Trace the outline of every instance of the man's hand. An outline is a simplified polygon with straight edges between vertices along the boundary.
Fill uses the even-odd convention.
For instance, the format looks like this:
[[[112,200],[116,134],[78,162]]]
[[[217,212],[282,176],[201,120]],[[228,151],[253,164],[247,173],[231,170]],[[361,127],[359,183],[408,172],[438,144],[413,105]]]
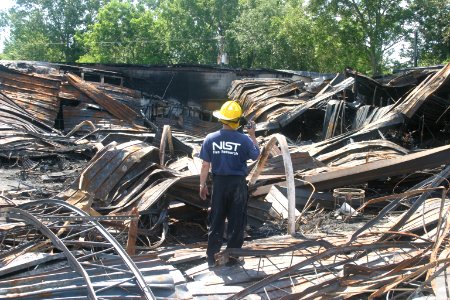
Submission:
[[[206,200],[208,195],[209,195],[209,191],[207,186],[205,185],[203,186],[201,186],[200,189],[199,193],[200,197],[202,200]]]
[[[259,148],[258,143],[256,139],[255,131],[256,129],[256,125],[254,121],[250,121],[248,127],[246,127],[248,135],[252,141],[255,146]]]
[[[255,137],[256,123],[254,121],[250,121],[246,127],[248,135],[252,137],[252,136]]]

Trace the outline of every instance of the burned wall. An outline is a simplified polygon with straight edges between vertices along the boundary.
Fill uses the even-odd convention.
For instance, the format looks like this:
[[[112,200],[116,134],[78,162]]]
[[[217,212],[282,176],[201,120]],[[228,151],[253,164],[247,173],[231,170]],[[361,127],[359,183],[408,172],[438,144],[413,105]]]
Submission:
[[[176,100],[185,105],[190,104],[190,105],[197,104],[206,109],[216,109],[227,97],[227,93],[233,80],[245,78],[292,78],[292,73],[266,69],[257,69],[253,70],[226,68],[227,67],[179,65],[155,66],[132,65],[90,64],[69,65],[57,65],[61,70],[69,69],[73,72],[75,68],[80,72],[89,68],[108,72],[112,72],[124,75],[124,85],[129,88],[142,91],[147,94],[156,96],[166,99],[171,99]]]

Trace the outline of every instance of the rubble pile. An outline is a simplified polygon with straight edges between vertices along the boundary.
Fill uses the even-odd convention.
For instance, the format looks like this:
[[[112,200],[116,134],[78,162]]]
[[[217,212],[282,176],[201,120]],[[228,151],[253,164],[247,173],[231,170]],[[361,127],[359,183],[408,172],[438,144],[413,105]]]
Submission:
[[[210,111],[183,105],[119,85],[83,80],[89,76],[51,68],[37,69],[31,66],[4,64],[0,69],[0,155],[3,174],[0,198],[0,298],[33,299],[127,298],[140,299],[223,299],[382,298],[414,299],[429,296],[441,297],[450,293],[446,276],[449,268],[450,200],[448,196],[450,169],[449,125],[450,121],[450,64],[439,68],[418,69],[381,79],[372,79],[350,69],[328,81],[289,79],[242,79],[233,81],[228,97],[239,102],[247,119],[256,120],[258,137],[262,152],[258,160],[249,164],[248,237],[242,249],[225,249],[216,258],[219,267],[210,270],[205,262],[208,203],[197,196],[201,163],[197,153],[206,134],[221,127],[212,118]],[[243,258],[232,267],[227,264],[230,256]],[[17,179],[20,186],[10,186],[11,179]],[[58,189],[48,189],[58,182]]]

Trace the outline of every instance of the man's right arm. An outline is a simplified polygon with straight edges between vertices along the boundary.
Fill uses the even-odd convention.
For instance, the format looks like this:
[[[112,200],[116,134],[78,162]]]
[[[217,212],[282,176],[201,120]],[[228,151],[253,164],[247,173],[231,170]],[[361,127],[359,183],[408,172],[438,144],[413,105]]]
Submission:
[[[209,195],[209,191],[207,186],[206,183],[208,175],[210,168],[210,162],[204,161],[202,161],[202,163],[200,175],[200,189],[199,193],[200,197],[202,200],[206,200],[207,196]]]
[[[260,153],[259,145],[256,139],[255,130],[255,122],[253,121],[251,121],[251,127],[247,128],[247,132],[249,137],[252,142],[254,147],[250,147],[249,151],[249,155],[252,160],[256,160],[259,157]]]
[[[199,156],[201,160],[202,158],[202,164],[200,172],[200,186],[199,195],[202,200],[206,200],[207,196],[209,195],[209,191],[207,186],[206,183],[208,175],[211,165],[210,161],[211,161],[210,145],[208,135],[203,143]]]

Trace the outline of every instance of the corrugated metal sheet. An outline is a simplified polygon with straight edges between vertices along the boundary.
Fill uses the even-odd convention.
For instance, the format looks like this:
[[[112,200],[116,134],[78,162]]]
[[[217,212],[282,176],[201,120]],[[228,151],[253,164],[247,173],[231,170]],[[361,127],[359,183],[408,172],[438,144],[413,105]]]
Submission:
[[[74,107],[72,106],[63,106],[62,110],[62,114],[64,125],[64,131],[69,131],[70,130],[85,120],[89,120],[99,128],[108,129],[122,128],[129,124],[124,121],[120,120],[116,118],[106,111],[102,109],[96,105],[95,106],[83,104]]]
[[[9,98],[4,94],[0,92],[0,122],[7,125],[18,129],[22,129],[33,132],[37,133],[41,133],[58,132],[54,128],[46,123],[39,120],[35,118],[35,116],[28,111],[17,104],[16,102]]]
[[[71,84],[81,91],[87,95],[94,101],[114,116],[121,120],[128,122],[129,124],[133,124],[136,121],[138,114],[126,105],[120,102],[106,94],[100,90],[94,85],[88,82],[84,81],[79,77],[73,74],[66,74],[66,77]]]
[[[27,74],[1,66],[0,67],[0,90],[18,105],[34,116],[34,117],[48,125],[53,126],[59,110],[59,106],[60,102],[58,96],[59,92],[60,80],[54,79],[48,77],[35,74]]]
[[[61,133],[43,122],[38,120],[30,113],[18,105],[12,100],[0,92],[0,124],[4,124],[0,128],[0,156],[10,158],[15,158],[24,156],[33,157],[40,157],[77,151],[82,151],[86,149],[92,149],[92,145],[78,145],[72,140],[61,135]]]

